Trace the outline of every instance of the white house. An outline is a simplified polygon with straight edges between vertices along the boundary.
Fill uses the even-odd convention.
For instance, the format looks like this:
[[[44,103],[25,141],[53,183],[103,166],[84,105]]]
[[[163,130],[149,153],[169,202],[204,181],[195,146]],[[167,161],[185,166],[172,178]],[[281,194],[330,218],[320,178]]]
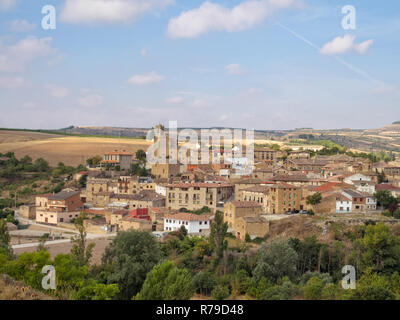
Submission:
[[[345,183],[353,185],[355,181],[371,182],[371,178],[365,175],[358,173],[353,175],[352,175],[345,178],[344,181]]]
[[[372,196],[367,196],[366,199],[366,209],[369,210],[376,210],[377,206],[377,202],[375,198]]]
[[[210,230],[211,217],[204,215],[199,215],[188,213],[179,213],[175,214],[166,214],[163,219],[164,219],[164,231],[177,231],[183,226],[185,227],[189,234],[197,234],[206,233]]]
[[[371,181],[353,181],[353,184],[356,188],[356,190],[363,193],[374,194],[376,190],[375,189],[375,183]]]
[[[350,197],[348,197],[342,194],[338,194],[338,195],[336,198],[336,213],[351,213],[352,211],[352,198]]]
[[[156,184],[155,187],[155,192],[158,194],[162,195],[166,197],[166,193],[167,193],[166,191],[167,187],[166,189],[166,184]]]

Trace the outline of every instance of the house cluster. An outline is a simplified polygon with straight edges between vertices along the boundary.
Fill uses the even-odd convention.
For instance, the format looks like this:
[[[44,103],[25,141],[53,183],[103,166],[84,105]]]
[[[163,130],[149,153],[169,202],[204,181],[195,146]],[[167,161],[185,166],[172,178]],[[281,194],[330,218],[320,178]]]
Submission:
[[[87,220],[88,229],[103,232],[115,232],[128,229],[168,232],[176,231],[184,226],[190,234],[208,234],[215,212],[220,210],[231,231],[239,239],[263,237],[269,233],[269,216],[290,213],[301,213],[311,210],[319,214],[343,214],[372,212],[377,210],[377,204],[372,194],[379,190],[388,190],[396,197],[400,195],[400,167],[393,163],[374,163],[364,158],[355,158],[344,155],[310,157],[307,151],[284,152],[263,148],[256,148],[254,154],[254,164],[250,173],[245,175],[234,162],[224,161],[222,150],[220,153],[221,163],[205,164],[185,164],[159,163],[151,167],[151,177],[128,176],[127,172],[134,160],[132,154],[125,151],[115,151],[106,153],[99,168],[88,168],[86,186],[83,190],[64,190],[56,194],[48,194],[37,196],[35,205],[37,222],[49,224],[70,223],[82,211],[95,218]],[[310,204],[306,199],[319,192],[322,200],[315,204]],[[110,166],[119,166],[119,170],[110,170]],[[387,183],[380,183],[384,176]]]

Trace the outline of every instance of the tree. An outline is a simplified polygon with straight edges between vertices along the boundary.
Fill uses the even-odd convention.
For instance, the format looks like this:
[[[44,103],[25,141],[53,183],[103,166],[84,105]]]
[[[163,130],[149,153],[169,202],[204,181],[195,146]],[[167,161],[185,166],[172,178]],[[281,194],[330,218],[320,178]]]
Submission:
[[[322,199],[322,197],[321,193],[318,192],[314,194],[307,197],[306,199],[306,203],[309,205],[313,205],[313,206],[321,203]]]
[[[212,295],[215,300],[223,300],[229,297],[230,293],[229,289],[227,286],[223,285],[217,285],[212,291]]]
[[[393,289],[389,279],[387,277],[373,273],[369,270],[357,281],[357,285],[355,290],[348,290],[343,294],[342,298],[346,299],[355,300],[394,300],[396,297],[392,289]]]
[[[400,259],[400,246],[399,239],[393,236],[388,226],[383,223],[379,223],[375,225],[370,225],[366,226],[365,235],[356,243],[360,244],[362,253],[361,258],[361,262],[363,270],[367,270],[370,267],[372,271],[379,273],[390,274],[396,271],[400,271],[400,267],[398,263]]]
[[[46,233],[42,235],[39,239],[39,243],[37,248],[36,251],[39,252],[43,250],[45,251],[48,249],[45,246],[45,242],[47,241],[49,237],[49,233]]]
[[[7,255],[5,256],[11,257],[13,254],[12,248],[10,244],[10,236],[8,232],[7,221],[4,219],[0,219],[0,253],[3,253]]]
[[[270,280],[275,282],[279,279],[285,276],[290,278],[294,278],[296,271],[296,267],[298,259],[298,256],[295,250],[291,247],[287,241],[277,241],[266,244],[259,249],[258,254],[257,266],[254,271],[254,276],[257,281],[264,277]]]
[[[50,168],[48,162],[46,161],[42,158],[39,158],[35,160],[34,165],[37,171],[42,172],[47,172]]]
[[[207,294],[205,295],[211,294],[211,292],[215,286],[216,284],[216,280],[214,274],[210,272],[204,271],[202,271],[195,274],[192,280],[193,285],[197,292],[201,294]]]
[[[114,283],[118,285],[119,291],[116,297],[119,299],[130,299],[139,292],[146,278],[147,273],[151,271],[154,266],[162,259],[162,252],[154,236],[147,232],[141,231],[136,231],[132,230],[119,232],[110,245],[106,249],[102,259],[103,263],[103,267],[107,270],[106,279],[109,284]]]
[[[224,251],[227,247],[227,243],[225,239],[227,232],[228,228],[228,224],[223,222],[223,213],[219,211],[216,211],[214,219],[211,224],[210,238],[210,243],[215,251],[217,257],[216,262],[218,264],[223,257]]]
[[[99,165],[102,160],[102,157],[97,155],[98,156],[95,156],[86,160],[86,161],[88,165],[92,165],[96,166]]]
[[[87,235],[86,228],[83,221],[87,218],[85,213],[81,213],[74,221],[75,228],[77,229],[79,234],[70,239],[73,245],[71,251],[72,255],[80,266],[88,265],[91,258],[93,249],[95,244],[93,243],[87,244],[87,238],[86,240]]]
[[[378,190],[374,195],[374,197],[379,205],[383,207],[384,209],[388,209],[391,204],[397,204],[398,202],[396,198],[392,196],[392,194],[387,190]]]
[[[193,296],[194,290],[189,272],[185,269],[179,269],[174,266],[173,262],[167,260],[157,265],[147,274],[146,279],[140,292],[136,298],[140,300],[188,300]]]
[[[86,174],[84,175],[82,175],[79,180],[79,183],[82,188],[85,188],[86,187],[88,175]]]
[[[136,159],[140,161],[146,161],[146,152],[144,150],[140,149],[138,151],[137,149],[136,155]]]
[[[87,283],[76,292],[72,295],[72,299],[77,300],[112,300],[119,291],[118,286],[115,284],[105,285],[107,284],[98,283],[92,280]]]
[[[303,290],[304,290],[304,297],[309,300],[319,300],[322,298],[323,290],[325,286],[324,282],[320,277],[314,276],[307,281],[306,285]]]

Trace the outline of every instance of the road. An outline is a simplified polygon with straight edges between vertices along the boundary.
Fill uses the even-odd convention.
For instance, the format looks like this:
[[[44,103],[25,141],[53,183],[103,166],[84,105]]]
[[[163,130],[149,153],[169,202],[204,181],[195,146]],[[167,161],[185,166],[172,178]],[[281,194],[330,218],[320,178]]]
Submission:
[[[42,227],[43,227],[54,230],[61,231],[65,233],[71,233],[78,234],[78,231],[59,227],[39,224],[32,220],[24,218],[19,216],[17,212],[15,214],[15,218],[24,223],[30,225],[36,225]],[[116,236],[116,233],[104,234],[99,234],[87,233],[87,239],[90,240],[96,239],[107,238]],[[37,247],[39,244],[39,242],[33,242],[35,243],[31,243],[12,245],[13,250],[14,249],[26,248],[33,247]],[[64,243],[70,243],[71,239],[62,239],[58,240],[46,241],[45,245],[47,246],[59,244]]]

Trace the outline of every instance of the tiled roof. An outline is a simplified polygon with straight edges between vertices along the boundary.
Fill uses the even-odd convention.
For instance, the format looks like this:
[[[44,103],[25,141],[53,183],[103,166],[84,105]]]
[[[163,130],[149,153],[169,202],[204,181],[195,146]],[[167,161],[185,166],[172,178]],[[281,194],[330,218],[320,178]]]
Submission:
[[[376,190],[381,190],[396,191],[400,192],[400,188],[392,185],[393,184],[379,184],[375,186]]]
[[[232,185],[228,183],[205,183],[198,182],[194,183],[178,183],[168,184],[167,187],[174,188],[189,188],[193,187],[208,188],[213,188],[228,187],[232,187]]]
[[[294,182],[309,182],[310,180],[306,175],[302,174],[289,175],[285,175],[279,174],[281,175],[276,175],[276,176],[271,178],[272,181],[277,181]]]
[[[128,152],[122,151],[116,151],[112,152],[106,152],[105,155],[122,155],[133,156],[133,154]]]
[[[79,193],[78,191],[62,191],[58,193],[50,196],[48,199],[51,200],[65,200]]]
[[[163,217],[166,219],[170,219],[188,221],[207,221],[211,220],[211,217],[208,215],[196,215],[196,214],[180,212],[181,213],[171,214],[167,214]]]
[[[261,207],[260,203],[253,201],[232,201],[228,203],[230,203],[234,205],[234,206],[238,208],[255,207]]]
[[[268,194],[269,192],[270,187],[268,186],[264,186],[260,185],[258,186],[253,186],[248,188],[242,189],[242,191],[253,192],[257,193],[261,193]]]

